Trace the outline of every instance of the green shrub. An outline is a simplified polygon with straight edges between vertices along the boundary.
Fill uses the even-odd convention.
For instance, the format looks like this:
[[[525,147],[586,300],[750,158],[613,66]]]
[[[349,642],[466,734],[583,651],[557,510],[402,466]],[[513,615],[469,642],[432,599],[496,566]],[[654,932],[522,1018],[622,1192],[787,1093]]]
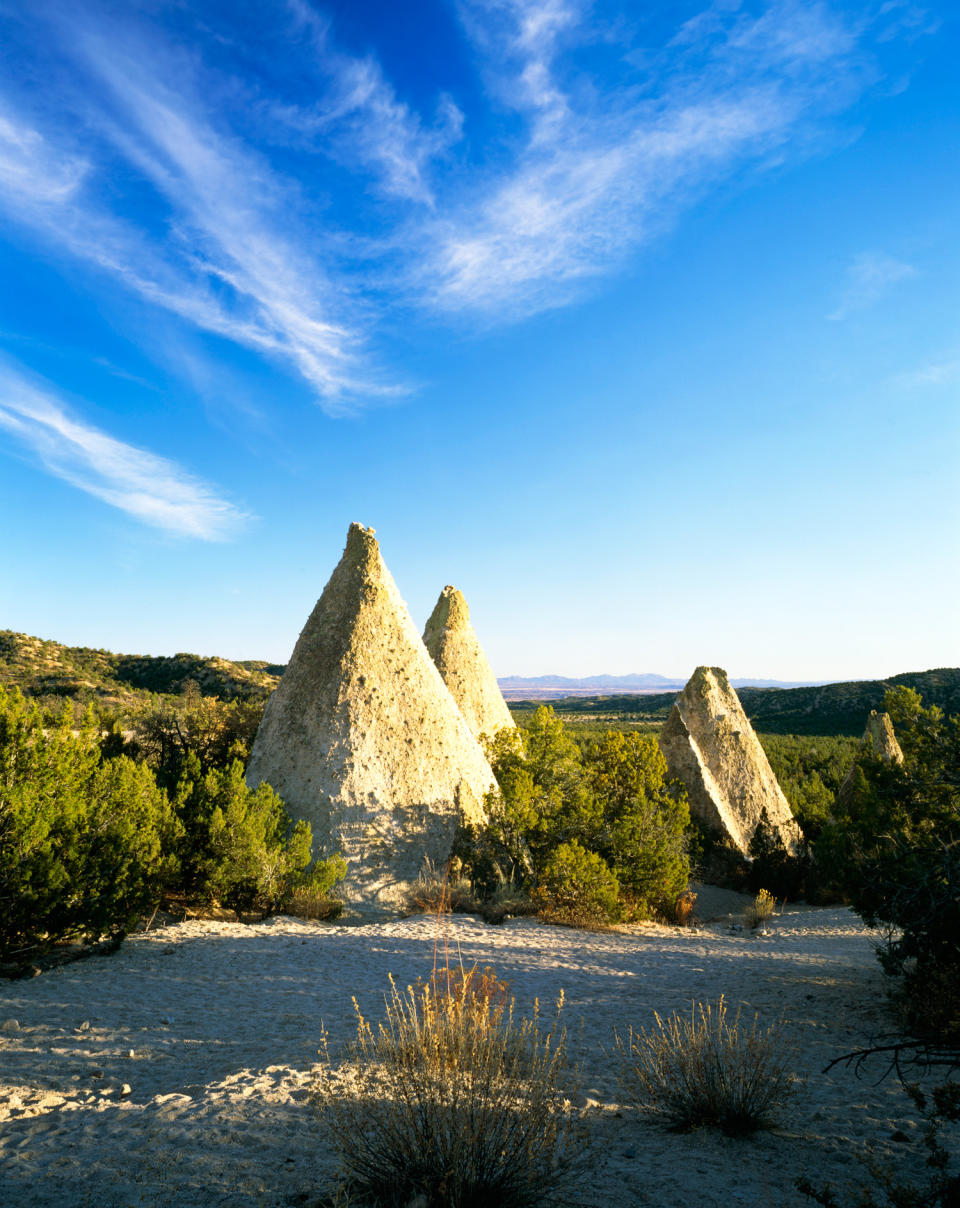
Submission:
[[[805,896],[812,869],[812,864],[806,844],[802,840],[797,855],[789,853],[778,830],[771,826],[766,808],[763,808],[748,847],[750,862],[746,870],[745,883],[747,889],[755,893],[765,888],[772,891],[776,897],[795,900]]]
[[[328,896],[334,885],[346,875],[346,865],[338,856],[311,864],[312,835],[309,823],[300,819],[293,826],[280,798],[266,782],[251,790],[245,781],[243,764],[237,759],[225,768],[200,774],[199,761],[190,755],[174,803],[183,826],[184,844],[181,855],[185,886],[196,897],[238,910],[277,911],[287,904],[296,888],[304,888],[319,897]]]
[[[760,889],[756,895],[754,900],[747,908],[744,913],[744,921],[746,926],[751,929],[755,929],[766,923],[773,915],[776,903],[775,898],[765,889]]]
[[[755,1015],[751,1025],[741,1024],[740,1008],[731,1022],[722,996],[716,1005],[696,1003],[688,1019],[675,1014],[666,1020],[655,1014],[655,1027],[629,1033],[627,1040],[617,1039],[623,1063],[622,1080],[625,1092],[634,1103],[662,1115],[672,1128],[683,1131],[702,1126],[716,1126],[729,1136],[750,1133],[770,1124],[776,1111],[790,1092],[792,1079],[787,1066],[789,1053],[783,1042],[782,1027],[777,1024],[762,1030]]]
[[[488,824],[464,835],[455,850],[469,872],[475,896],[484,901],[504,882],[514,883],[539,900],[550,917],[594,922],[620,917],[624,906],[632,917],[648,917],[656,912],[672,918],[678,898],[686,891],[689,877],[688,837],[689,813],[685,789],[667,781],[667,766],[653,738],[611,731],[595,742],[586,742],[584,753],[549,707],[538,708],[524,731],[501,731],[488,750],[500,791],[487,799]],[[573,878],[567,886],[561,884],[564,876]]]
[[[619,884],[615,875],[600,856],[586,850],[576,840],[559,846],[549,857],[543,869],[539,883],[532,895],[547,920],[578,926],[604,924],[620,917]]]
[[[18,960],[61,940],[123,933],[158,902],[163,885],[172,878],[176,865],[171,855],[177,826],[165,794],[157,786],[150,769],[124,757],[102,760],[94,714],[89,711],[79,732],[72,732],[72,711],[68,705],[59,724],[45,725],[41,712],[19,694],[0,689],[0,957]]]
[[[245,760],[252,745],[263,711],[263,701],[223,701],[211,696],[203,696],[196,682],[188,682],[180,698],[155,698],[137,711],[131,719],[133,738],[129,752],[150,765],[160,785],[172,795],[188,769],[191,759],[198,763],[201,774],[226,767],[235,759]]]
[[[495,1204],[505,1208],[527,1208],[555,1198],[578,1175],[584,1156],[576,1121],[566,1102],[575,1076],[568,1063],[565,1035],[558,1021],[544,1033],[536,1017],[516,1019],[506,985],[489,970],[438,970],[429,982],[401,993],[392,982],[384,1020],[376,1029],[358,1013],[357,1033],[339,1069],[324,1045],[314,1100],[338,1154],[351,1189],[365,1202],[398,1208],[417,1202],[432,1208],[475,1208]]]
[[[852,906],[870,926],[884,925],[891,933],[879,956],[887,973],[904,975],[910,1027],[915,1031],[960,1037],[960,1009],[956,1006],[960,984],[960,717],[947,717],[936,707],[925,709],[918,695],[908,688],[888,691],[886,703],[905,757],[902,767],[862,752],[849,788],[838,802],[837,815],[824,830],[817,847],[818,860],[849,896]]]

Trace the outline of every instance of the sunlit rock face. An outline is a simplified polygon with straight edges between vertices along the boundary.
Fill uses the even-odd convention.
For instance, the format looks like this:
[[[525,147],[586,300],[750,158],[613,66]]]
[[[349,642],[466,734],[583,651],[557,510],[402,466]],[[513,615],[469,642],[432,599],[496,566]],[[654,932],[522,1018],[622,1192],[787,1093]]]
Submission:
[[[885,762],[899,765],[903,763],[903,754],[895,734],[891,719],[888,713],[871,710],[862,739],[862,746],[870,748],[873,754]]]
[[[341,559],[303,629],[279,686],[270,698],[254,743],[247,774],[249,784],[270,783],[283,799],[292,816],[310,821],[316,854],[342,853],[348,864],[348,878],[340,891],[350,909],[368,915],[392,913],[400,906],[427,860],[441,868],[447,861],[459,821],[476,823],[484,819],[483,795],[494,786],[494,777],[479,745],[430,658],[382,558],[372,530],[353,523]]]
[[[789,851],[795,852],[801,834],[795,818],[725,671],[719,668],[699,667],[677,698],[659,740],[671,776],[683,781],[689,793],[691,813],[713,830],[725,835],[744,855],[765,810],[767,823]]]
[[[513,728],[514,724],[493,672],[470,621],[467,603],[462,593],[453,586],[445,586],[425,627],[423,639],[428,651],[472,732],[478,739],[482,735],[492,737],[502,728]]]

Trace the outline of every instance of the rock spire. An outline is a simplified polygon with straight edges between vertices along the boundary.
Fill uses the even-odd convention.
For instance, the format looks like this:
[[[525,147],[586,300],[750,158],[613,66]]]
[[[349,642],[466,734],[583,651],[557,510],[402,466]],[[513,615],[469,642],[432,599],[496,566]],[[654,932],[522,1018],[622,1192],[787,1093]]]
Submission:
[[[862,746],[871,748],[872,754],[887,763],[903,764],[903,754],[893,728],[892,722],[888,713],[871,710],[862,739]]]
[[[871,710],[860,745],[861,753],[866,753],[874,756],[886,763],[903,764],[903,755],[888,713]],[[855,760],[837,792],[833,811],[842,813],[848,808],[855,789],[858,760]]]
[[[268,702],[253,748],[246,778],[252,786],[266,780],[279,792],[292,816],[308,819],[313,830],[315,852],[341,852],[349,867],[342,893],[349,906],[366,915],[397,909],[427,859],[439,867],[446,863],[459,820],[475,822],[484,817],[483,797],[494,784],[493,774],[477,742],[428,655],[382,557],[373,530],[352,523],[342,557],[304,627],[280,683]]]
[[[513,728],[514,724],[491,667],[483,651],[469,618],[469,609],[463,594],[454,587],[447,585],[443,590],[424,630],[423,640],[446,685],[475,737],[486,735],[492,737],[502,728]]]
[[[795,852],[801,833],[763,750],[723,669],[699,666],[677,698],[659,739],[671,776],[679,779],[688,787],[691,812],[712,829],[726,836],[745,855],[764,809],[768,823],[790,852]]]

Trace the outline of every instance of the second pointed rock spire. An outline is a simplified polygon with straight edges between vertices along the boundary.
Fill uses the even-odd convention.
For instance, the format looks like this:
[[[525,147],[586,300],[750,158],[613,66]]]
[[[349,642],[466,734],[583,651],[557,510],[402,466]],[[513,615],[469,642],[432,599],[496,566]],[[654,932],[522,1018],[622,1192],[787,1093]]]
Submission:
[[[443,590],[424,630],[423,640],[446,685],[474,735],[492,737],[501,729],[514,727],[514,723],[490,665],[469,619],[469,609],[462,592],[449,584]]]

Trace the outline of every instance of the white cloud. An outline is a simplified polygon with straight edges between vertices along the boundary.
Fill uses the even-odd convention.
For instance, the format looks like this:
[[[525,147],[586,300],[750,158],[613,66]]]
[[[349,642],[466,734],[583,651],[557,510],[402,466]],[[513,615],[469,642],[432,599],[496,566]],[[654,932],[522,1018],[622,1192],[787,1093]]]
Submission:
[[[912,266],[884,253],[874,251],[861,253],[855,257],[846,272],[844,286],[839,306],[826,317],[833,321],[841,321],[858,311],[868,308],[880,300],[899,282],[917,275],[917,270]]]
[[[0,189],[14,197],[20,196],[32,203],[61,203],[71,199],[87,172],[88,164],[81,158],[74,158],[56,153],[36,131],[20,126],[0,109]]]
[[[287,0],[297,28],[308,33],[312,49],[312,69],[323,96],[311,105],[275,102],[267,110],[272,121],[301,137],[307,144],[354,169],[371,173],[381,195],[432,207],[436,198],[430,178],[433,166],[462,136],[463,115],[451,97],[441,93],[433,125],[422,123],[420,116],[398,97],[375,58],[347,56],[336,49],[329,22],[321,18],[304,0]]]
[[[231,80],[204,64],[204,41],[181,51],[135,19],[97,18],[97,3],[77,11],[45,5],[73,70],[83,72],[59,133],[13,115],[0,119],[0,203],[54,245],[109,274],[142,298],[193,325],[285,364],[307,382],[330,414],[351,409],[358,398],[397,394],[373,369],[370,335],[384,313],[424,306],[445,315],[503,323],[571,301],[591,279],[611,273],[717,181],[780,165],[815,149],[823,130],[875,80],[868,14],[841,15],[825,0],[780,0],[747,8],[737,0],[715,0],[660,46],[641,46],[626,21],[607,30],[584,0],[460,0],[460,10],[490,104],[507,111],[505,121],[464,115],[453,97],[437,96],[429,119],[401,97],[375,58],[338,50],[332,27],[304,0],[289,0],[272,29],[290,56],[294,89],[286,90],[282,72]],[[887,258],[855,264],[835,319],[869,302],[911,269]],[[130,175],[134,194],[150,192],[149,202],[133,219],[113,181]],[[890,24],[887,4],[875,19]]]
[[[0,362],[0,427],[33,451],[47,470],[89,494],[151,526],[173,535],[211,541],[225,540],[234,535],[248,519],[239,509],[219,496],[213,488],[187,473],[173,462],[120,441],[72,416],[51,390],[31,380],[10,365]]]
[[[810,128],[858,95],[868,74],[856,53],[857,34],[822,4],[776,3],[754,18],[742,13],[738,4],[718,3],[687,23],[664,53],[641,55],[643,70],[633,82],[603,93],[565,55],[592,36],[577,5],[558,0],[472,0],[464,8],[466,27],[485,56],[495,93],[527,120],[527,137],[506,169],[489,176],[465,196],[462,192],[428,230],[430,247],[415,271],[416,284],[443,311],[477,310],[510,318],[567,302],[576,292],[573,283],[611,271],[625,256],[657,232],[713,181],[749,166],[783,162],[793,143],[805,149]]]
[[[91,195],[99,181],[89,161],[71,161],[60,146],[14,116],[8,104],[0,128],[0,201],[18,219],[67,251],[111,274],[148,301],[170,311],[198,327],[292,364],[333,413],[348,408],[341,397],[355,391],[370,395],[395,392],[362,373],[361,336],[356,326],[333,315],[346,309],[346,291],[333,285],[307,249],[285,236],[283,187],[265,164],[215,132],[170,91],[155,81],[143,61],[125,59],[118,46],[109,49],[91,35],[84,41],[91,63],[112,87],[136,133],[112,124],[108,127],[118,147],[162,195],[176,219],[173,238],[161,243],[106,210]]]
[[[953,356],[945,360],[932,362],[915,370],[903,375],[898,379],[901,384],[908,387],[945,385],[960,381],[960,357]]]

